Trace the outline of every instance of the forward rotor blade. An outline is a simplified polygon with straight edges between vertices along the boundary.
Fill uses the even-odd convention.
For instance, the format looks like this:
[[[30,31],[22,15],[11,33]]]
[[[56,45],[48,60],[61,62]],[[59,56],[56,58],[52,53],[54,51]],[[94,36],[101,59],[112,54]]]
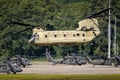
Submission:
[[[10,22],[10,24],[12,24],[24,26],[32,26],[27,28],[26,28],[18,32],[13,33],[13,35],[15,35],[28,30],[33,28],[37,26],[29,24],[28,24],[16,22],[12,21],[14,22]]]
[[[112,8],[108,8],[108,9],[103,10],[97,13],[93,14],[89,16],[86,17],[89,18],[96,17],[96,16],[109,10],[110,9]]]
[[[35,28],[35,25],[28,24],[16,22],[11,22],[9,23],[18,25],[27,26],[34,26]]]
[[[34,27],[30,27],[25,29],[24,29],[18,32],[13,33],[13,35],[15,35],[28,30],[33,28]]]

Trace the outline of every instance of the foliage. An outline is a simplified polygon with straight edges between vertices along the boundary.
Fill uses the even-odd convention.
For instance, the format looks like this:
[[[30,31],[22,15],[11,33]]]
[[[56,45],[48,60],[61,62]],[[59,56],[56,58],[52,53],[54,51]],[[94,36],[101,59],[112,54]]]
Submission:
[[[101,10],[108,8],[108,2],[105,0],[80,0],[0,0],[0,55],[3,58],[10,56],[16,55],[17,54],[33,56],[44,56],[45,51],[45,47],[37,46],[33,46],[27,43],[27,42],[30,37],[32,32],[31,31],[27,31],[15,36],[13,39],[12,36],[13,33],[26,28],[27,27],[15,25],[10,25],[9,22],[11,21],[15,21],[22,22],[35,25],[39,25],[43,28],[45,29],[45,25],[49,30],[55,29],[59,30],[74,29],[77,27],[78,27],[78,21],[79,21],[85,18],[85,16],[89,15],[90,14],[95,13]],[[86,53],[92,49],[94,50],[91,52],[98,55],[100,54],[104,54],[103,55],[107,53],[107,32],[108,18],[108,14],[106,13],[101,15],[105,17],[99,18],[98,17],[99,21],[100,27],[99,27],[101,31],[101,35],[94,40],[97,45],[96,45],[92,48],[91,47],[91,43],[84,44],[76,47],[77,46],[68,46],[60,48],[61,47],[53,46],[52,49],[54,51],[53,54],[59,56],[65,52],[66,48],[72,52],[75,52],[81,54],[82,54]],[[119,21],[120,23],[120,0],[116,0],[116,1],[111,0],[111,5],[113,9],[112,8],[111,13],[114,14],[115,13],[117,17],[117,42],[119,47],[120,45],[120,40],[119,42],[120,36],[120,34],[118,33],[120,30],[119,25],[120,25]],[[114,23],[114,18],[112,15],[112,21],[110,22]],[[51,27],[46,25],[50,24],[52,27],[53,28],[49,28]],[[112,44],[113,42],[113,33],[112,35]],[[113,30],[113,24],[112,26],[112,32]]]

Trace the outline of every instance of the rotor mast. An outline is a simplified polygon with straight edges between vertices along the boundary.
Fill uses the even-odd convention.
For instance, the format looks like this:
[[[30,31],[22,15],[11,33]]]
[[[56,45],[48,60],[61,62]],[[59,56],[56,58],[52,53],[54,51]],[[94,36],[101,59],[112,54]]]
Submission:
[[[108,58],[111,58],[111,26],[110,13],[110,0],[109,1],[109,17],[108,30]]]

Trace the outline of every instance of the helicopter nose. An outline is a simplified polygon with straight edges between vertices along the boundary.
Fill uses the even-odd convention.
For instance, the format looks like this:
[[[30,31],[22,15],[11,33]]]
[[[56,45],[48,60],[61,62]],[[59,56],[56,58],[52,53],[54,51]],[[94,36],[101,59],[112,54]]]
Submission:
[[[97,36],[98,35],[101,33],[99,29],[98,31],[95,32]]]

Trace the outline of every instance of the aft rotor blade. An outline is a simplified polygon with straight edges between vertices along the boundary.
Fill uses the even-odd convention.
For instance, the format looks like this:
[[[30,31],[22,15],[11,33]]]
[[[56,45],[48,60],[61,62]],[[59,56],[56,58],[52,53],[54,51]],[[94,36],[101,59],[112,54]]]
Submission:
[[[97,13],[93,14],[89,16],[86,17],[89,18],[96,17],[96,16],[109,10],[110,9],[112,8],[108,8],[108,9],[103,10]]]

